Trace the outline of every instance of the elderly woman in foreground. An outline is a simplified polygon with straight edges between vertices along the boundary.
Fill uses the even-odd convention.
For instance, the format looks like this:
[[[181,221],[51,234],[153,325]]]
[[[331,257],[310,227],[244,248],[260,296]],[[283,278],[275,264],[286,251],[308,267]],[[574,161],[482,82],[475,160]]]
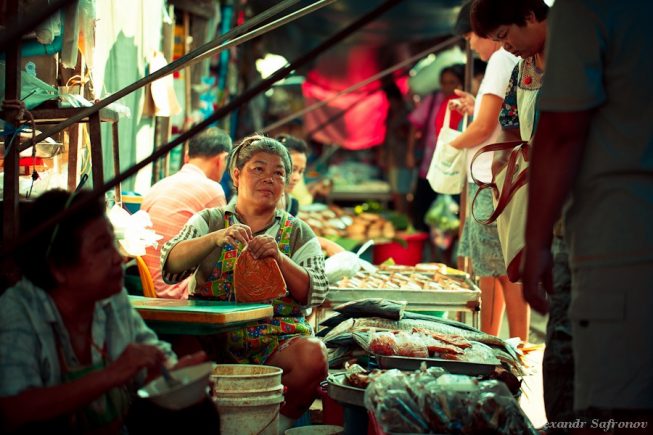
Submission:
[[[175,282],[193,274],[189,289],[190,299],[234,300],[234,266],[237,258],[245,248],[257,259],[272,257],[278,265],[286,283],[286,296],[271,301],[274,307],[274,317],[252,323],[238,330],[210,338],[219,345],[216,352],[209,352],[213,358],[226,362],[264,364],[283,368],[282,382],[288,389],[282,409],[281,429],[286,428],[306,411],[314,399],[317,387],[327,374],[327,363],[324,345],[312,336],[313,332],[303,314],[303,309],[320,304],[326,296],[328,284],[324,271],[324,260],[319,243],[308,225],[277,207],[292,172],[292,165],[287,149],[275,139],[255,135],[244,139],[231,153],[229,170],[238,193],[236,203],[223,207],[207,209],[192,217],[178,235],[169,241],[162,250],[162,270],[165,281]]]
[[[158,375],[162,364],[173,366],[178,360],[167,343],[160,341],[130,304],[123,282],[122,259],[117,250],[111,225],[105,215],[104,200],[91,200],[89,204],[32,240],[18,257],[23,279],[0,296],[0,433],[122,433],[128,425],[130,433],[139,433],[146,419],[148,429],[156,431],[158,427],[180,427],[179,422],[159,408],[153,410],[140,400],[134,400],[134,390],[148,378]],[[21,226],[29,231],[46,218],[88,198],[92,193],[84,191],[74,194],[61,190],[54,190],[42,194],[21,218]],[[193,428],[218,428],[216,412],[208,401],[208,420],[203,420],[195,413],[182,415],[194,416]],[[197,354],[182,360],[184,365],[190,365],[206,358],[205,354]],[[154,422],[140,411],[157,416]]]

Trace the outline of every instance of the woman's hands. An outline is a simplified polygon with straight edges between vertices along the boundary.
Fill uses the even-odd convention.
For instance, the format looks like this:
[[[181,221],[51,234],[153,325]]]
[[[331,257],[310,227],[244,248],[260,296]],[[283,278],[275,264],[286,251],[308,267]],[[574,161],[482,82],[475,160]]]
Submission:
[[[125,349],[120,356],[109,368],[116,377],[116,385],[120,385],[128,383],[140,370],[144,368],[148,370],[147,382],[148,381],[160,375],[161,366],[166,363],[166,357],[162,351],[157,347],[151,345],[131,343]],[[207,354],[203,351],[198,351],[196,353],[182,357],[174,366],[169,367],[170,371],[199,364],[208,360]]]
[[[225,229],[221,230],[215,232],[215,242],[217,246],[222,247],[226,244],[230,244],[234,246],[241,245],[247,245],[247,248],[255,259],[268,257],[272,257],[279,262],[281,259],[277,243],[274,237],[265,234],[254,237],[249,226],[242,224],[234,224]]]
[[[107,369],[115,378],[115,385],[122,385],[128,383],[143,368],[147,369],[149,373],[158,373],[166,358],[163,352],[158,347],[145,344],[130,343],[121,354]]]
[[[248,248],[247,248],[255,259],[270,257],[274,258],[281,265],[281,253],[274,237],[264,234],[255,237],[249,241]]]
[[[208,355],[203,351],[199,351],[185,356],[180,358],[176,365],[170,368],[173,370],[180,369],[186,367],[192,366],[208,361]]]
[[[454,110],[464,115],[468,115],[470,116],[474,114],[474,110],[475,100],[474,96],[468,93],[457,89],[453,91],[460,98],[452,99],[449,103],[449,109]]]
[[[230,244],[234,246],[243,245],[247,245],[247,248],[255,259],[268,257],[272,257],[280,263],[281,257],[281,253],[274,237],[265,234],[254,237],[249,226],[242,224],[234,224],[225,229],[216,231],[215,233],[215,243],[218,247],[222,247],[226,244]]]
[[[249,243],[253,238],[252,232],[250,227],[244,224],[236,223],[225,229],[219,230],[215,232],[215,245],[222,248],[226,244],[230,244],[234,246],[241,244],[245,245]]]

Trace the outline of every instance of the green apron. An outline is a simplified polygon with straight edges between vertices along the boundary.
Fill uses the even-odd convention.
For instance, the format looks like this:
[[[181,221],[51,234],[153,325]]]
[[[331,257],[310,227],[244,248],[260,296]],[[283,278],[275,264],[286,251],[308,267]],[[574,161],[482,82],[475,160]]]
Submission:
[[[111,389],[87,405],[78,409],[68,416],[67,433],[95,434],[114,434],[119,433],[130,404],[130,396],[125,386]],[[74,367],[67,362],[59,335],[53,328],[53,333],[55,338],[62,383],[72,382],[82,378],[93,372],[102,370],[108,366],[106,341],[102,349],[95,347],[102,355],[102,361],[85,366],[81,365]]]
[[[224,347],[221,353],[225,355],[225,362],[257,364],[264,364],[280,345],[292,338],[303,335],[312,335],[312,329],[304,317],[301,307],[292,297],[287,296],[271,301],[274,311],[274,317],[252,322],[236,330],[220,334],[219,339]],[[225,301],[234,301],[233,273],[236,260],[244,248],[226,244],[223,248],[220,256],[207,282],[196,288],[196,296],[202,299],[213,299]],[[281,252],[288,256],[291,255],[290,239],[294,217],[283,210],[280,227],[275,238]],[[225,216],[225,229],[235,223],[235,215],[227,212]]]

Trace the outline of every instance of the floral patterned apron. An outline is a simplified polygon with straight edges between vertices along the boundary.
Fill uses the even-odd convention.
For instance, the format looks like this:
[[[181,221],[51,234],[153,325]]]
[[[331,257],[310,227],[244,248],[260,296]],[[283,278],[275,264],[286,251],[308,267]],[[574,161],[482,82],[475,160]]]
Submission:
[[[264,364],[282,343],[290,339],[302,335],[312,335],[312,329],[306,321],[300,305],[290,295],[271,301],[275,317],[252,322],[236,330],[220,334],[224,346],[221,353],[225,353],[227,362],[257,364]],[[215,299],[225,301],[234,301],[233,275],[235,263],[243,248],[227,244],[223,248],[220,256],[207,282],[197,288],[197,295],[204,299]],[[280,227],[275,238],[281,252],[288,256],[291,255],[290,239],[294,217],[283,210]],[[226,212],[225,217],[225,229],[236,223],[234,214]]]

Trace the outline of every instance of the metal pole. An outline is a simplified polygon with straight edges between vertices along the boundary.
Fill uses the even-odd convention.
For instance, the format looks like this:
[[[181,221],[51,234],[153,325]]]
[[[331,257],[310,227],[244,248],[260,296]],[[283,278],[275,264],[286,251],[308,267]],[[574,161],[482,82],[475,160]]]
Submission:
[[[21,151],[49,137],[71,125],[76,123],[147,84],[176,71],[200,61],[207,56],[216,54],[226,49],[238,45],[230,40],[242,35],[254,26],[268,19],[279,12],[302,0],[285,0],[253,18],[245,23],[218,37],[214,40],[196,49],[175,61],[124,88],[96,103],[92,106],[67,119],[38,135],[32,140],[25,142],[21,147]],[[333,3],[338,0],[319,0],[311,5],[291,14],[264,27],[268,31],[299,18],[318,9]],[[239,44],[255,36],[259,36],[264,33],[256,30],[250,38],[239,38]]]
[[[465,92],[471,92],[472,86],[472,82],[474,74],[473,55],[469,41],[466,41],[465,47],[466,55],[465,79],[464,88]]]

